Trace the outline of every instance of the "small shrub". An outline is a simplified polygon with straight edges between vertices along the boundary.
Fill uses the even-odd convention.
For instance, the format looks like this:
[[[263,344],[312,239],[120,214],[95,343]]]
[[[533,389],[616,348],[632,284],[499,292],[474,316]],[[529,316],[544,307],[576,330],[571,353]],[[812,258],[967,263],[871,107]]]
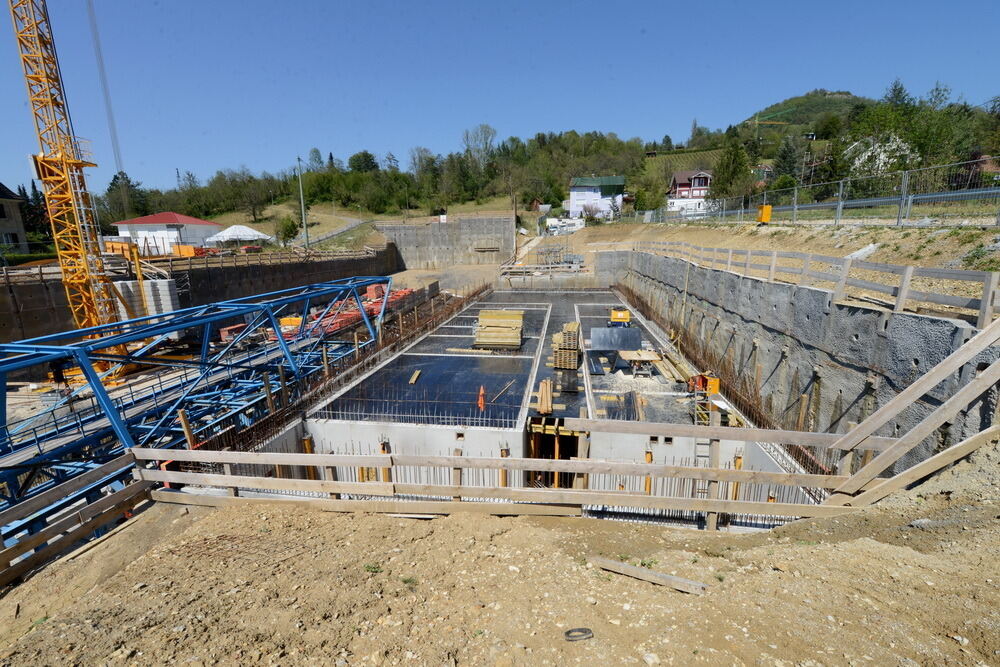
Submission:
[[[649,558],[647,559],[640,559],[640,566],[644,568],[650,569],[659,562],[655,559]]]
[[[370,563],[364,565],[364,570],[369,573],[377,574],[382,572],[382,569],[380,565],[376,563]]]
[[[400,579],[402,583],[408,586],[415,586],[419,581],[414,577],[404,577]]]

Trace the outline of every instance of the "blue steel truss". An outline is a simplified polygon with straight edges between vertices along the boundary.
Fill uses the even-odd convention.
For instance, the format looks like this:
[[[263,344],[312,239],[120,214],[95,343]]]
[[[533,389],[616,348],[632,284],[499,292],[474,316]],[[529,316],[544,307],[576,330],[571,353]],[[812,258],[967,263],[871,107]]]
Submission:
[[[6,393],[0,399],[0,511],[103,463],[132,446],[175,447],[186,442],[177,412],[183,408],[199,439],[207,438],[228,425],[248,426],[268,413],[264,395],[281,396],[283,378],[288,386],[322,371],[324,353],[329,364],[354,353],[356,341],[337,338],[346,331],[326,331],[320,326],[353,305],[361,317],[348,328],[363,326],[369,335],[357,346],[375,345],[392,288],[390,277],[355,277],[204,305],[85,329],[64,332],[0,345],[0,386],[4,386],[9,373],[34,366],[61,365],[67,375],[77,368],[84,382],[43,411],[15,423],[7,420]],[[374,317],[368,315],[361,293],[371,284],[385,287],[380,309]],[[153,372],[116,387],[108,388],[124,367],[144,367]],[[175,347],[179,337],[197,352],[181,357],[163,355],[163,347]],[[218,340],[219,327],[243,323],[248,325],[226,343]],[[278,318],[296,315],[302,318],[297,332],[282,331]],[[0,526],[3,538],[25,529],[21,525]],[[79,494],[94,493],[90,487]]]

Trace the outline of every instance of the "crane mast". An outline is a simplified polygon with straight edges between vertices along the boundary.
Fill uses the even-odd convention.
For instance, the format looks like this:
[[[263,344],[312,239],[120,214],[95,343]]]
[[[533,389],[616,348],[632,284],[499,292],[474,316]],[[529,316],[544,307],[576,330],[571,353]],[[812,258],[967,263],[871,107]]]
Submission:
[[[41,181],[68,303],[77,326],[83,328],[119,321],[116,299],[117,291],[106,272],[101,250],[98,221],[91,196],[86,187],[84,168],[94,166],[84,141],[74,135],[47,8],[45,0],[10,0],[10,9],[40,151],[33,159],[37,177]]]

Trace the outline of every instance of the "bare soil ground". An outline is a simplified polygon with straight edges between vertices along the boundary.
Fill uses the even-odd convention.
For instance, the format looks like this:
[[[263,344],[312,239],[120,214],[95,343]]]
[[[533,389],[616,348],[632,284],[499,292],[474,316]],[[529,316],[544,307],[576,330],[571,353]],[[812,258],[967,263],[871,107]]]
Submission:
[[[871,262],[925,267],[992,271],[1000,269],[1000,252],[989,249],[994,243],[1000,248],[1000,228],[924,228],[884,226],[787,226],[775,223],[766,226],[705,224],[617,224],[588,227],[572,235],[544,238],[525,259],[525,264],[538,262],[538,249],[559,245],[574,253],[583,254],[587,262],[593,263],[592,253],[616,247],[628,247],[636,241],[680,241],[704,248],[798,252],[835,257],[842,257],[873,244],[879,247],[864,260]],[[911,281],[911,289],[974,298],[982,295],[983,283],[918,277]],[[973,310],[921,303],[919,313],[974,319]],[[897,286],[901,277],[892,274],[855,269],[850,276],[890,286]],[[892,306],[892,296],[849,286],[848,297],[861,298]],[[839,270],[815,260],[809,268],[837,275]],[[781,259],[778,264],[799,268],[802,264],[790,259]],[[834,283],[813,281],[811,286],[830,289]],[[766,278],[766,270],[754,270],[749,275]],[[793,281],[793,274],[778,274],[778,280]],[[756,258],[755,263],[764,264],[764,258]],[[733,269],[743,273],[742,265]],[[917,307],[911,300],[909,307]]]
[[[374,515],[321,513],[262,506],[221,511],[157,505],[116,534],[74,559],[54,563],[0,599],[0,663],[14,665],[63,664],[484,664],[495,665],[630,664],[981,665],[1000,663],[1000,565],[1000,450],[984,450],[920,487],[846,517],[795,522],[770,532],[710,534],[687,529],[582,519],[496,518],[459,514],[427,521]],[[595,553],[709,583],[705,596],[693,596],[589,567],[587,557]],[[580,625],[593,629],[593,639],[567,643],[562,633]]]
[[[866,261],[929,267],[964,268],[981,268],[962,265],[962,258],[980,244],[989,245],[1000,233],[1000,229],[981,229],[974,227],[945,229],[880,226],[791,226],[772,224],[766,226],[705,224],[614,224],[589,227],[571,235],[544,239],[544,245],[566,244],[575,252],[592,252],[602,249],[593,243],[624,242],[641,240],[682,241],[704,247],[805,252],[833,256],[844,256],[873,243],[879,244],[878,248]],[[997,252],[991,251],[986,258],[997,257]]]

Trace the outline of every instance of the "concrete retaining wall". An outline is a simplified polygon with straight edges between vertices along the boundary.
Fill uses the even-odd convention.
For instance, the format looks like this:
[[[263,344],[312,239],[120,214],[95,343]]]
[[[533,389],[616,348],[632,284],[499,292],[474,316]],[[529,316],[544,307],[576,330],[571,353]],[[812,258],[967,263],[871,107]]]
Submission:
[[[307,284],[341,279],[356,276],[378,276],[390,274],[398,270],[395,250],[390,246],[384,250],[377,250],[374,257],[347,258],[313,261],[290,262],[281,264],[195,268],[185,272],[188,285],[184,286],[185,276],[175,276],[178,282],[182,308],[291,288]]]
[[[513,217],[460,218],[444,223],[397,224],[393,223],[379,223],[375,227],[395,245],[404,268],[444,268],[451,265],[472,264],[499,264],[508,260],[515,255],[515,223]]]
[[[388,275],[398,270],[395,249],[391,246],[379,251],[372,257],[347,258],[268,265],[258,264],[247,266],[221,266],[175,271],[172,277],[178,305],[182,308],[274,291],[312,283],[366,275]],[[8,342],[50,334],[75,328],[62,284],[56,280],[0,283],[0,342]]]

